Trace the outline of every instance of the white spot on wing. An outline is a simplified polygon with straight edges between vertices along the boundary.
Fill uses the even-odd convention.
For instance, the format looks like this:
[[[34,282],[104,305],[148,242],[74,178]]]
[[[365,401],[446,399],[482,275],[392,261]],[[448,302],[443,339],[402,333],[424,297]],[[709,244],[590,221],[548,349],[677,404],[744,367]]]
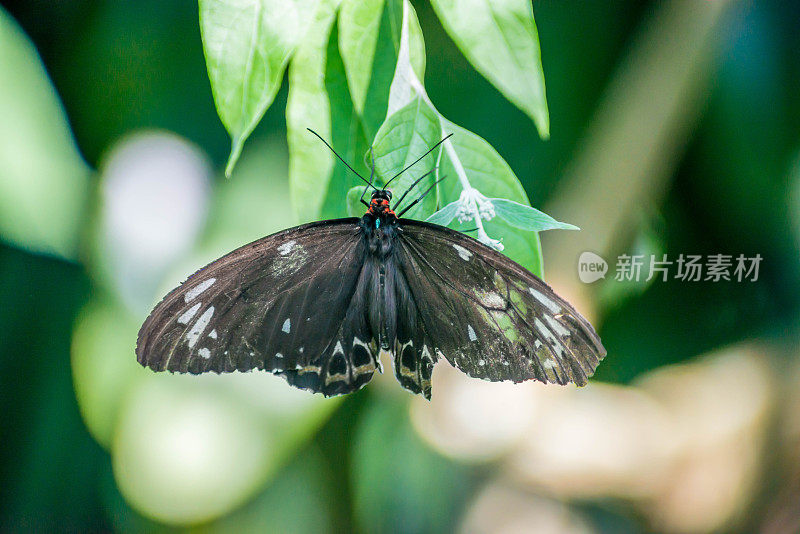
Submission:
[[[190,348],[194,346],[208,325],[214,313],[214,306],[210,306],[199,318],[195,323],[191,329],[186,335],[187,340]]]
[[[285,256],[292,251],[296,244],[296,240],[291,240],[277,247],[277,249],[281,256]]]
[[[333,355],[340,354],[338,353],[344,354],[344,351],[341,341],[337,341],[337,343],[334,349],[333,354]]]
[[[568,329],[567,329],[560,323],[554,318],[546,314],[544,317],[546,321],[552,329],[558,336],[567,337],[571,334]]]
[[[537,300],[553,313],[559,313],[561,310],[559,306],[553,301],[545,295],[539,291],[531,287],[529,291],[533,297]]]
[[[466,261],[470,259],[472,255],[470,251],[463,247],[457,244],[452,244],[453,247],[458,253],[461,258]]]
[[[295,273],[305,264],[308,254],[299,243],[293,240],[282,244],[276,248],[279,254],[274,260],[271,266],[272,275],[281,278],[290,276]]]
[[[284,322],[282,326],[282,331],[285,333],[290,333],[291,327],[291,323],[290,318],[287,318]]]
[[[556,368],[557,364],[553,359],[549,358],[544,360],[542,365],[545,370],[552,370]]]
[[[427,345],[423,344],[423,349],[421,355],[422,358],[426,358],[432,361],[432,357]]]
[[[184,294],[184,298],[185,302],[189,302],[211,287],[216,281],[216,278],[209,278],[189,290]]]
[[[468,334],[470,341],[475,341],[477,340],[477,336],[472,326],[468,324]]]
[[[186,325],[195,316],[202,304],[200,301],[193,306],[181,315],[177,320],[178,323]]]
[[[275,357],[279,359],[282,359],[283,357],[282,353],[276,353]]]
[[[506,303],[502,296],[498,293],[493,291],[485,292],[478,290],[476,293],[482,305],[489,308],[498,309],[505,309]]]
[[[480,366],[484,366],[486,365],[486,361],[483,359],[479,359],[478,361],[478,365]]]
[[[555,348],[556,353],[560,356],[563,356],[566,351],[560,339],[558,339],[538,318],[534,320],[534,326],[545,339],[551,340]]]
[[[198,353],[201,357],[205,359],[209,359],[211,355],[210,351],[209,349],[204,347],[205,348],[199,348]]]
[[[211,329],[213,330],[209,333],[209,337],[213,339],[217,339],[217,333],[215,329]]]

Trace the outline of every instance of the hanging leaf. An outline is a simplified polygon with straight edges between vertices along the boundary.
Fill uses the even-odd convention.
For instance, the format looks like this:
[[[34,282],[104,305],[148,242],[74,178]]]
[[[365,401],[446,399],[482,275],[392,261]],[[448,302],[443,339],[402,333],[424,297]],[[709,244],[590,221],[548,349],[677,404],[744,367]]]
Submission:
[[[412,164],[440,140],[441,127],[437,114],[420,98],[416,98],[407,105],[390,116],[381,127],[376,136],[374,147],[376,172],[386,182]],[[395,193],[394,203],[399,201],[402,194],[409,190],[418,178],[434,169],[436,160],[436,151],[426,155],[410,169],[395,179],[390,186]],[[437,202],[437,195],[435,189],[406,213],[405,217],[423,219],[434,210]],[[398,213],[426,191],[435,182],[435,174],[431,173],[418,183],[397,208]]]
[[[432,5],[447,32],[477,71],[487,78],[503,95],[533,119],[542,138],[549,138],[549,117],[545,93],[545,86],[538,35],[530,0],[432,0]]]
[[[345,67],[349,87],[356,111],[361,115],[368,138],[372,138],[387,115],[388,97],[400,46],[402,21],[403,0],[344,0],[339,13],[339,47]],[[409,5],[409,39],[410,63],[419,79],[424,79],[426,57],[422,33],[415,11]]]
[[[339,15],[339,47],[345,67],[350,91],[353,96],[354,106],[358,112],[362,112],[369,82],[372,75],[373,63],[385,0],[343,0]]]
[[[338,47],[338,30],[335,25],[328,41],[325,83],[330,109],[331,131],[330,143],[340,156],[363,176],[369,174],[369,169],[364,163],[363,156],[369,148],[369,142],[365,135],[362,122],[353,105],[348,86],[344,66]],[[346,216],[346,196],[349,189],[363,182],[342,164],[337,162],[334,166],[327,188],[317,190],[324,198],[318,218],[333,218]],[[318,141],[319,150],[328,150]]]
[[[339,0],[323,0],[319,5],[306,39],[298,48],[289,67],[289,88],[286,113],[287,133],[289,152],[289,173],[290,195],[293,208],[301,223],[319,218],[325,195],[335,166],[334,157],[306,128],[311,128],[327,139],[331,139],[331,105],[325,82],[325,74],[329,41]]]
[[[230,175],[241,152],[242,146],[273,100],[280,86],[287,63],[296,47],[300,43],[313,19],[318,2],[310,0],[200,0],[200,22],[207,67],[215,102],[219,116],[232,138],[232,147],[225,174]]]

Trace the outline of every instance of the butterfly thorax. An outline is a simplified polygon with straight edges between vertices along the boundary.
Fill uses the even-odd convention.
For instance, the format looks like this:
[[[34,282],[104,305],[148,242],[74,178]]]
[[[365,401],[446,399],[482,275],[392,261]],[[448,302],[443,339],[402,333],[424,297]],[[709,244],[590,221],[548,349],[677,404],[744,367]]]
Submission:
[[[374,194],[367,211],[361,220],[360,226],[364,232],[370,254],[380,259],[386,259],[392,252],[394,238],[400,230],[397,216],[390,206],[391,193],[380,191]]]
[[[400,230],[398,220],[392,211],[384,212],[375,215],[368,211],[362,218],[360,222],[360,226],[363,231],[369,253],[378,259],[382,260],[391,255],[393,248],[393,241],[397,234]]]

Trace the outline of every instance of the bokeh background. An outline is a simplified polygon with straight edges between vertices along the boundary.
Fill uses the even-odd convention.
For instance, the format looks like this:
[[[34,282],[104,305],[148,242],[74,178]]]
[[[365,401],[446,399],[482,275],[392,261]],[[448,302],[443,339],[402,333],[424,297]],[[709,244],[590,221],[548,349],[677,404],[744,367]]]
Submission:
[[[534,2],[551,114],[551,140],[540,140],[531,121],[474,71],[442,29],[427,2],[414,1],[428,48],[427,91],[443,115],[486,138],[512,166],[535,206],[584,230],[543,235],[546,279],[596,324],[609,353],[588,388],[492,384],[466,378],[440,362],[435,372],[432,403],[409,396],[387,375],[345,399],[327,400],[292,390],[281,379],[263,374],[197,377],[156,375],[137,366],[134,353],[136,331],[154,302],[188,273],[231,248],[295,223],[288,201],[284,87],[247,145],[232,179],[221,176],[230,142],[216,115],[203,59],[196,2],[164,0],[117,1],[3,1],[0,23],[0,529],[7,530],[285,532],[769,532],[800,532],[800,366],[797,325],[800,306],[800,5],[796,2],[692,1]],[[589,249],[614,262],[618,253],[762,255],[758,281],[617,283],[611,278],[586,286],[576,276],[577,256]]]

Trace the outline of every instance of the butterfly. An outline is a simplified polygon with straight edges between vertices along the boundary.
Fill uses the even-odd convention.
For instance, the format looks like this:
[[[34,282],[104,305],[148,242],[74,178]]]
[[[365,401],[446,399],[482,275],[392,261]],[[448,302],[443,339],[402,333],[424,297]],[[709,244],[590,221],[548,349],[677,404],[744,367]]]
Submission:
[[[536,379],[542,382],[584,385],[607,352],[589,322],[539,278],[502,254],[467,235],[438,225],[401,217],[431,189],[396,213],[396,209],[421,176],[392,207],[392,193],[388,186],[378,188],[362,177],[374,190],[364,216],[321,221],[290,228],[241,247],[200,269],[158,303],[139,331],[136,352],[139,363],[156,371],[192,373],[264,370],[283,377],[290,385],[329,396],[350,393],[364,386],[381,367],[380,353],[390,352],[396,378],[405,389],[430,399],[432,368],[441,357],[470,376],[495,381]]]

